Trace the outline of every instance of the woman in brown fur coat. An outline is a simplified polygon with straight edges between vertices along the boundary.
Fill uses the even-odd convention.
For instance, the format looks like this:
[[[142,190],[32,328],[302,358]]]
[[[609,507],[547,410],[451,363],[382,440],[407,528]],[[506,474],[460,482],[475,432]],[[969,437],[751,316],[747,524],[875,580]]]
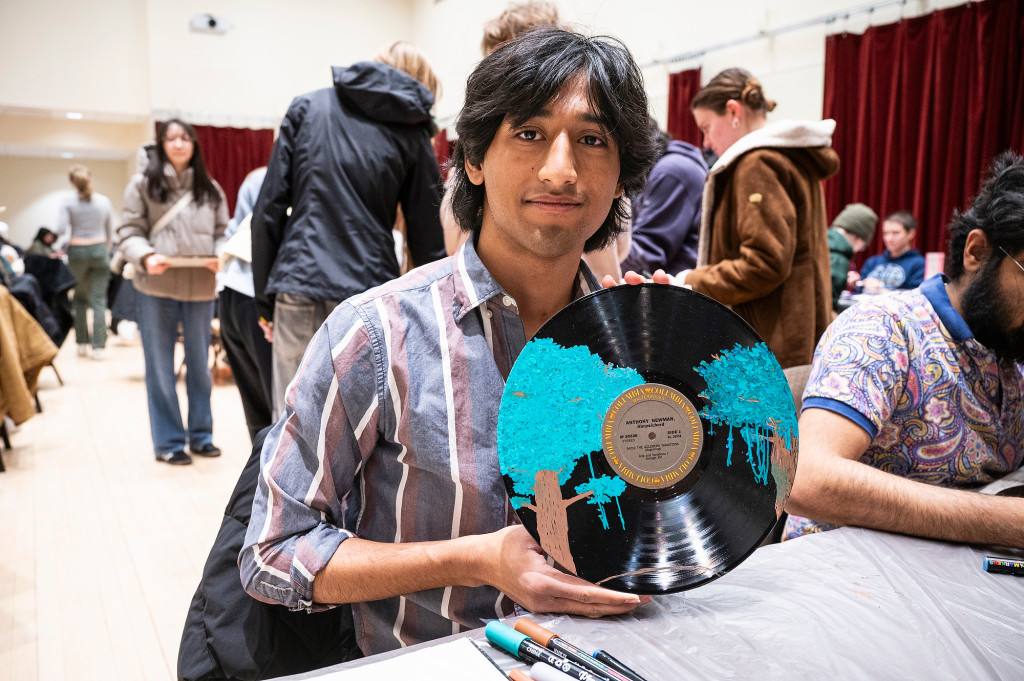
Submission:
[[[720,157],[711,169],[704,188],[697,268],[679,273],[677,281],[730,306],[758,332],[784,368],[810,363],[817,342],[831,318],[830,264],[826,230],[828,225],[821,181],[837,172],[840,160],[830,144],[835,122],[780,121],[768,125],[766,115],[776,104],[765,97],[760,82],[743,69],[729,69],[715,76],[693,99],[692,111],[706,143]]]

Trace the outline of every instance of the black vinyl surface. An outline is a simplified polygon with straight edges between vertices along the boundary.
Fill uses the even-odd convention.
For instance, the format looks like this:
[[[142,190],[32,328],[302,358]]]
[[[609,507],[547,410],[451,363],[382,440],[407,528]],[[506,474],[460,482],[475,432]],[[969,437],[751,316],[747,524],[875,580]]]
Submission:
[[[668,593],[693,588],[714,579],[740,564],[760,543],[776,523],[776,485],[771,475],[765,484],[757,481],[747,460],[746,442],[733,433],[731,465],[727,465],[729,428],[701,420],[703,440],[699,461],[679,482],[662,489],[647,489],[630,484],[611,506],[609,527],[605,530],[593,505],[578,502],[568,506],[569,544],[578,576],[608,588],[642,594]],[[606,289],[577,300],[550,319],[534,338],[549,338],[564,347],[585,346],[607,363],[635,369],[646,382],[666,385],[682,393],[698,411],[708,403],[700,395],[708,386],[694,367],[737,345],[749,348],[762,341],[755,332],[731,310],[707,297],[680,287],[647,284]],[[576,486],[590,478],[590,468],[582,461],[562,486],[564,499],[574,496]],[[597,475],[617,476],[597,443],[589,459]],[[527,507],[516,510],[524,525],[539,542],[536,513]],[[523,356],[531,351],[529,343],[508,378],[511,384]],[[505,480],[510,496],[514,496],[511,479],[506,475]],[[499,437],[499,459],[504,449]],[[618,518],[620,508],[625,529]]]

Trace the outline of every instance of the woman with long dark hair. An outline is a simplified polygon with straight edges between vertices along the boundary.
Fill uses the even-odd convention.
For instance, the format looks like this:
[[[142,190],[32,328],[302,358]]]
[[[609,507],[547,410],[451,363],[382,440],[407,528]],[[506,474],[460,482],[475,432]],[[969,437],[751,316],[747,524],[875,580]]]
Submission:
[[[76,280],[74,299],[75,318],[74,323],[79,356],[87,356],[91,345],[93,359],[102,359],[107,337],[105,317],[109,274],[107,254],[112,237],[112,205],[107,197],[93,190],[90,169],[82,165],[74,165],[69,170],[69,180],[76,191],[61,204],[57,233],[64,236],[70,230],[67,252],[68,266]],[[93,312],[92,334],[89,327],[87,313],[90,308]]]
[[[153,444],[157,460],[179,465],[192,463],[192,458],[185,450],[186,444],[193,455],[219,456],[220,450],[212,443],[211,382],[208,360],[215,295],[216,260],[212,258],[224,237],[228,216],[224,192],[207,172],[193,126],[174,118],[160,126],[156,148],[145,171],[134,176],[125,190],[122,225],[118,230],[121,254],[137,269],[133,283],[139,294],[138,323],[144,351],[146,371],[145,376]],[[175,386],[174,351],[180,323],[184,340],[188,410],[187,428],[183,425]],[[197,257],[198,267],[173,256],[212,256],[207,261]]]

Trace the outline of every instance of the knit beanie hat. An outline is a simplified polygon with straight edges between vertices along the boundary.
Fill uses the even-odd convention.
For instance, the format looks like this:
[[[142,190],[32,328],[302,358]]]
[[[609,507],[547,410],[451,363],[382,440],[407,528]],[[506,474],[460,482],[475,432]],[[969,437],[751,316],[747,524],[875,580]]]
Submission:
[[[862,239],[866,242],[870,242],[874,235],[878,219],[877,214],[869,207],[860,203],[848,204],[833,221],[833,226],[842,228],[847,232]]]

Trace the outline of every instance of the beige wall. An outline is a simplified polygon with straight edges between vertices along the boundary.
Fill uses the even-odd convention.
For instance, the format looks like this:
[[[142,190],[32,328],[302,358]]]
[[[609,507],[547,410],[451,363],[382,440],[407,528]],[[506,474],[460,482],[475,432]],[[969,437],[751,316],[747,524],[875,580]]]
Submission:
[[[239,127],[275,127],[294,95],[332,85],[330,67],[368,59],[384,44],[399,39],[408,40],[412,33],[412,0],[293,0],[285,3],[278,0],[147,0],[153,109],[192,113],[192,122]],[[189,32],[189,20],[197,13],[211,14],[228,20],[233,26],[225,35]]]
[[[143,115],[148,115],[151,106],[149,84],[145,6],[144,0],[103,0],[99,2],[83,2],[79,0],[34,0],[27,2],[4,0],[0,8],[0,105]]]
[[[0,160],[0,205],[7,205],[7,211],[0,213],[0,219],[10,225],[10,241],[27,248],[41,225],[56,229],[60,203],[62,198],[74,192],[68,180],[68,169],[76,160],[2,156]],[[135,162],[93,160],[83,162],[92,171],[94,191],[104,194],[110,199],[115,209],[114,224],[119,224],[123,194]]]

